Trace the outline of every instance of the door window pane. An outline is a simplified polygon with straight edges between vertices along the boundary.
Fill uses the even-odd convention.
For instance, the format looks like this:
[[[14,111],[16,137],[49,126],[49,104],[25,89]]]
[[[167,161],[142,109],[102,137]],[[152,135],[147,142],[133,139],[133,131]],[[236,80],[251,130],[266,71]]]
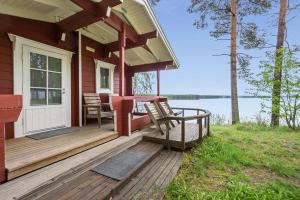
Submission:
[[[48,104],[51,105],[60,105],[62,103],[61,90],[53,89],[49,89],[48,92]]]
[[[32,106],[39,105],[45,105],[47,104],[46,95],[46,89],[38,89],[32,88],[30,91],[31,96],[31,100],[30,103]]]
[[[58,73],[48,72],[48,88],[61,88],[61,73]]]
[[[32,53],[31,51],[30,56],[30,66],[31,68],[40,69],[46,70],[46,66],[47,58],[45,55],[38,54],[36,53]]]
[[[31,69],[30,72],[30,86],[33,87],[46,87],[46,82],[47,84],[46,79],[47,81],[46,73],[45,71]]]
[[[48,70],[57,72],[61,72],[61,59],[50,57],[48,57]]]
[[[109,69],[105,68],[100,68],[100,81],[101,79],[100,83],[100,87],[104,89],[109,89]]]

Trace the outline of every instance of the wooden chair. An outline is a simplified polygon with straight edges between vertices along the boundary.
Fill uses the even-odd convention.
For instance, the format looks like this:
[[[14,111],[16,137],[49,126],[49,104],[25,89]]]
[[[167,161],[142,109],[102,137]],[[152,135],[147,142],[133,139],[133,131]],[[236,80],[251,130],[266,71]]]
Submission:
[[[167,101],[163,101],[165,102],[158,102],[157,104],[159,107],[161,111],[164,116],[164,117],[173,116],[177,116],[182,115],[182,111],[174,112],[170,106]],[[170,124],[173,126],[171,127],[175,127],[175,125],[173,121],[170,121]],[[174,120],[179,124],[180,124],[180,121],[178,120]]]
[[[113,111],[103,111],[101,105],[101,100],[99,94],[95,93],[85,93],[83,94],[84,102],[83,108],[84,114],[84,125],[86,125],[86,122],[88,118],[90,118],[97,119],[99,127],[101,127],[101,117],[112,117],[113,119]]]
[[[144,105],[146,109],[151,120],[162,135],[164,135],[164,132],[161,126],[163,123],[166,127],[166,129],[169,129],[169,127],[166,121],[164,116],[156,103],[145,103]]]

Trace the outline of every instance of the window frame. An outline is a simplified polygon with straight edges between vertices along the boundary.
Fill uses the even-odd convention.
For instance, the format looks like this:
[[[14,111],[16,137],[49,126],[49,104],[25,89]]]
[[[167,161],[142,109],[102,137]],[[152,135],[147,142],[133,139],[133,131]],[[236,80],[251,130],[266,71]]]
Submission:
[[[96,68],[95,72],[96,80],[96,84],[95,89],[96,87],[96,93],[102,93],[113,94],[114,92],[114,73],[115,65],[108,63],[95,59],[95,68]],[[101,68],[104,68],[109,70],[109,88],[101,88]]]

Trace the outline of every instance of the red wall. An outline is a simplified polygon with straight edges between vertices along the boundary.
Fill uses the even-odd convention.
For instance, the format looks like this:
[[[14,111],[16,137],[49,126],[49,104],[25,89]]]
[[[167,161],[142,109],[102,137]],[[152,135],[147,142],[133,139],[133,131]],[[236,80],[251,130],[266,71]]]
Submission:
[[[94,93],[96,92],[96,86],[95,67],[95,63],[94,59],[99,59],[103,56],[102,45],[99,43],[91,39],[84,36],[82,36],[82,91],[83,93],[87,92]],[[119,79],[118,70],[116,66],[114,74],[114,93],[118,95],[119,89]],[[86,50],[87,46],[92,48],[96,50],[93,52]]]
[[[58,42],[57,37],[57,31],[56,26],[52,23],[44,22],[33,20],[23,18],[0,14],[0,19],[1,23],[0,30],[0,94],[13,94],[13,58],[12,43],[9,39],[7,33],[10,33],[36,41],[67,50],[71,51],[76,53],[78,44],[78,37],[76,32],[68,33],[65,42]],[[74,54],[72,59],[71,68],[71,78],[72,82],[71,95],[72,103],[71,101],[72,113],[72,125],[74,126],[78,125],[78,73],[77,54]],[[6,139],[14,137],[14,131],[13,124],[6,124]]]
[[[12,44],[8,37],[8,35],[2,32],[2,34],[0,31],[0,94],[13,94],[13,59],[12,48]],[[6,131],[6,135],[5,137],[6,139],[15,137],[14,136],[13,129],[13,123],[9,123],[8,125],[7,123],[5,127]]]

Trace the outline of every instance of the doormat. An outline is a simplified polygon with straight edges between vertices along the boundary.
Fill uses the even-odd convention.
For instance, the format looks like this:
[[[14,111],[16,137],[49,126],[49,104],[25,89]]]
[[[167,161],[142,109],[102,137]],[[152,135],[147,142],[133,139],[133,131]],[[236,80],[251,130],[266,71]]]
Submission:
[[[148,153],[133,151],[135,150],[126,150],[111,158],[92,169],[92,171],[96,172],[97,173],[111,178],[120,181],[127,177],[131,174],[145,162],[149,157]]]
[[[25,136],[27,137],[35,140],[40,140],[53,137],[62,135],[71,133],[79,130],[79,128],[75,127],[67,127],[69,128],[64,128],[52,130],[39,133],[30,135]]]

